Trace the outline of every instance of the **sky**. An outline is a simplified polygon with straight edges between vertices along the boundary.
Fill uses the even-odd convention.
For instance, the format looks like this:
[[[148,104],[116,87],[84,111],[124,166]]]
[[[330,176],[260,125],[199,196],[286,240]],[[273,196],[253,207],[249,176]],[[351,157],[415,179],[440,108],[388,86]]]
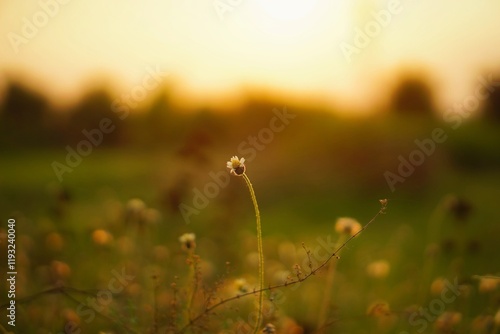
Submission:
[[[112,0],[25,0],[21,1],[0,1],[0,91],[10,77],[22,76],[36,89],[47,93],[55,103],[71,103],[80,97],[84,89],[103,82],[110,85],[118,96],[142,84],[151,71],[161,72],[161,83],[168,84],[179,100],[188,105],[217,104],[228,101],[237,103],[247,91],[257,90],[280,94],[286,99],[320,100],[354,109],[368,109],[381,101],[381,93],[394,85],[397,74],[406,71],[425,75],[438,93],[438,105],[443,108],[463,99],[472,92],[480,74],[499,73],[500,67],[500,0],[256,0]]]

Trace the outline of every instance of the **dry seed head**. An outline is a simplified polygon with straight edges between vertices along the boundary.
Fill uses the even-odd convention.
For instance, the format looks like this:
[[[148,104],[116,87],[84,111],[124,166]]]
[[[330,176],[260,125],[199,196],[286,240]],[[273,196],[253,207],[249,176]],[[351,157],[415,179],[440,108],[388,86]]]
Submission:
[[[239,159],[237,156],[233,156],[226,164],[227,168],[230,169],[230,173],[236,175],[236,176],[240,176],[245,173],[246,168],[244,164],[245,160],[244,158]]]

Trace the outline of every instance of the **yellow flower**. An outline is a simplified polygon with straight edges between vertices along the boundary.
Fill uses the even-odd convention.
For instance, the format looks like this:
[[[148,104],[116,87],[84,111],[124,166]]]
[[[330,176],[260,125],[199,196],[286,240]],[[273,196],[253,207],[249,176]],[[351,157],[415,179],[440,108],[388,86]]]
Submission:
[[[390,265],[388,261],[384,260],[380,260],[370,263],[367,267],[367,272],[370,277],[377,278],[386,278],[390,271]]]
[[[245,169],[246,169],[244,164],[245,160],[244,158],[239,159],[237,156],[233,156],[230,161],[227,162],[227,168],[230,169],[230,173],[235,174],[233,175],[241,176],[244,172],[245,174]]]
[[[462,314],[458,312],[456,312],[446,311],[439,316],[435,323],[435,328],[439,331],[445,333],[453,332],[453,328],[458,325],[461,321],[462,319]]]
[[[102,246],[110,244],[113,240],[113,236],[107,231],[103,229],[96,229],[92,234],[92,238],[93,242],[97,245]]]
[[[479,292],[482,293],[486,293],[495,291],[500,282],[500,278],[494,277],[480,277],[479,282]]]

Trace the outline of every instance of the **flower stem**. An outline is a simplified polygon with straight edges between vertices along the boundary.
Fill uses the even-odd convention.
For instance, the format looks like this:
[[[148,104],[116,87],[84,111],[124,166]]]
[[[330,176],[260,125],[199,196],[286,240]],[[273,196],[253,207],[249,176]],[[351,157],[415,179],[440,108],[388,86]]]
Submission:
[[[252,200],[254,207],[256,216],[257,234],[257,238],[259,258],[259,281],[260,285],[259,290],[259,297],[257,314],[257,318],[253,334],[256,334],[259,330],[262,319],[263,298],[264,278],[264,257],[263,252],[262,231],[261,227],[260,214],[254,190],[249,178],[244,172],[242,175],[249,189]]]

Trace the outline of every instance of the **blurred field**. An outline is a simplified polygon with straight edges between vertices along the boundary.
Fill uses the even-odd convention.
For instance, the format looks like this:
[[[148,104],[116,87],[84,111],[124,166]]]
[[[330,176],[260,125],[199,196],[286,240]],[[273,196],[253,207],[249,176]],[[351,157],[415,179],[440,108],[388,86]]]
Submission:
[[[2,41],[0,47],[0,279],[0,334],[83,334],[224,334],[455,333],[500,334],[500,50],[499,1],[279,1],[88,1],[0,1]],[[230,174],[226,162],[234,156],[246,159],[246,174],[242,178]],[[231,171],[241,170],[236,157]]]
[[[337,217],[350,216],[364,224],[380,209],[379,198],[389,198],[388,211],[343,250],[337,265],[327,333],[385,333],[416,332],[426,324],[424,332],[466,332],[493,333],[493,317],[498,310],[500,298],[498,284],[486,289],[474,275],[500,275],[498,237],[500,233],[498,201],[500,197],[500,137],[497,126],[476,120],[451,131],[446,124],[428,118],[380,117],[358,120],[344,120],[325,113],[305,113],[288,108],[298,116],[246,165],[255,189],[262,217],[266,265],[266,283],[280,283],[277,274],[292,269],[293,263],[305,263],[302,242],[313,251],[318,245],[318,238],[337,240],[334,224]],[[197,253],[201,258],[200,290],[227,297],[234,278],[245,277],[251,286],[256,285],[254,212],[244,181],[233,176],[226,187],[186,223],[178,209],[179,204],[193,205],[193,189],[202,189],[211,179],[208,173],[225,171],[225,161],[237,153],[240,143],[267,126],[272,112],[257,115],[211,116],[204,127],[186,125],[177,140],[151,146],[98,147],[59,183],[50,165],[55,160],[63,162],[66,153],[63,147],[32,149],[20,148],[3,151],[0,167],[0,209],[3,221],[15,216],[17,221],[17,296],[22,298],[61,284],[78,290],[48,294],[18,304],[16,331],[20,333],[60,333],[68,322],[75,324],[72,332],[126,332],[128,328],[140,333],[152,332],[156,306],[157,324],[164,332],[174,318],[183,323],[182,306],[176,306],[179,313],[175,316],[171,283],[177,282],[180,301],[190,285],[189,271],[178,238],[185,232],[196,233]],[[307,333],[315,332],[325,284],[325,274],[309,278],[297,288],[282,288],[275,295],[273,316],[265,321],[275,323],[284,333],[292,318]],[[414,140],[427,138],[435,127],[442,127],[450,137],[403,183],[397,184],[395,193],[391,192],[384,179],[384,171],[397,169],[399,155],[407,156],[415,147]],[[202,327],[193,326],[193,332],[239,333],[235,328],[238,319],[247,319],[254,296],[223,305]],[[114,271],[124,268],[136,277],[102,312],[93,319],[79,305],[107,285]],[[409,314],[439,298],[435,280],[440,277],[460,283],[461,294],[428,322],[408,321]],[[389,273],[366,272],[370,264],[381,260],[389,265]],[[446,310],[460,313],[461,320],[450,325],[439,317]],[[134,217],[134,210],[144,210],[134,198],[141,200],[148,209],[148,219]],[[372,304],[389,305],[373,311]],[[201,305],[194,305],[195,314],[201,310]]]

